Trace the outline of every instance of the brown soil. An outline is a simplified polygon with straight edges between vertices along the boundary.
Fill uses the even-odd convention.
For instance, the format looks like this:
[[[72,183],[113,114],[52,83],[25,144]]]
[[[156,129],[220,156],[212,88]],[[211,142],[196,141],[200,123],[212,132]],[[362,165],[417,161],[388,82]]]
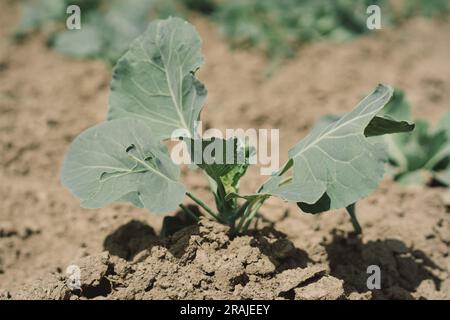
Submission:
[[[60,55],[46,48],[42,36],[36,34],[21,45],[14,45],[7,36],[18,22],[17,2],[8,0],[0,5],[0,190],[0,298],[121,298],[125,299],[182,298],[278,298],[318,299],[450,298],[450,205],[448,188],[403,188],[386,179],[374,194],[360,202],[358,210],[364,233],[361,238],[353,237],[346,213],[339,211],[318,215],[304,215],[295,207],[272,199],[262,210],[257,230],[230,240],[224,227],[205,220],[198,226],[188,227],[163,243],[158,239],[162,218],[124,204],[116,204],[100,210],[82,210],[78,202],[59,182],[59,168],[68,144],[82,130],[105,119],[110,71],[99,61],[77,61]],[[285,64],[268,80],[263,75],[265,61],[258,53],[231,51],[213,25],[197,17],[194,22],[203,38],[206,63],[198,75],[208,87],[209,94],[203,117],[206,127],[227,128],[280,128],[282,161],[290,146],[304,136],[319,117],[327,113],[347,111],[379,82],[403,88],[412,102],[414,115],[435,122],[450,106],[449,22],[417,19],[397,29],[383,31],[347,44],[319,43],[301,49],[297,58]],[[197,173],[184,170],[183,181],[197,194],[211,204],[204,179]],[[82,290],[71,292],[66,285],[66,267],[74,262],[81,267]],[[382,271],[382,290],[369,291],[366,286],[367,265],[378,264]],[[265,178],[254,168],[243,182],[243,192],[253,191]]]

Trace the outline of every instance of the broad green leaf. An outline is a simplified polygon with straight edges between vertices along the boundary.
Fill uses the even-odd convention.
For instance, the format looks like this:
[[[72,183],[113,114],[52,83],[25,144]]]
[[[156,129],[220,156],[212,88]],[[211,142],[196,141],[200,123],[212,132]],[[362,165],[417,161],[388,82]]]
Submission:
[[[319,185],[314,182],[310,182],[300,183],[291,179],[293,178],[285,178],[281,176],[274,176],[266,183],[263,186],[259,192],[260,195],[271,195],[276,196],[286,201],[292,201],[296,202],[303,201],[308,201],[315,202],[318,193],[324,193],[323,185]]]
[[[379,115],[381,116],[376,116],[372,119],[364,130],[364,134],[366,137],[370,137],[391,134],[393,133],[410,132],[414,130],[415,124],[411,122],[407,121],[400,121],[392,118],[388,115]],[[314,128],[318,130],[325,129],[329,125],[334,122],[338,121],[343,115],[326,115],[320,119],[317,123]]]
[[[323,130],[331,124],[339,120],[343,115],[342,113],[340,114],[326,114],[326,115],[321,117],[314,125],[314,130],[318,130],[319,131]]]
[[[396,120],[411,120],[411,109],[410,104],[403,91],[395,88],[392,98],[386,106],[382,109],[382,114],[387,116]]]
[[[414,130],[415,124],[407,121],[398,121],[394,119],[390,118],[386,116],[375,116],[370,122],[368,126],[365,128],[364,133],[365,136],[368,137],[378,136],[388,134],[404,132],[410,132]]]
[[[392,88],[380,84],[374,91],[357,105],[354,110],[346,114],[336,121],[323,128],[313,129],[310,134],[291,149],[288,154],[293,163],[293,180],[284,184],[274,183],[272,178],[263,187],[261,191],[271,194],[280,195],[284,198],[298,202],[300,206],[304,204],[317,205],[319,200],[328,197],[326,210],[346,207],[367,195],[375,189],[384,172],[384,167],[387,157],[384,144],[378,143],[376,139],[366,137],[364,133],[368,125],[387,103],[391,97],[393,92]]]
[[[135,206],[139,208],[144,208],[144,204],[142,202],[138,193],[139,192],[131,192],[121,197],[118,201],[129,202],[133,204]]]
[[[410,117],[410,107],[402,91],[395,90],[391,99],[379,113],[379,114],[372,119],[364,130],[364,136],[369,137],[384,135],[389,138],[392,133],[410,132],[414,130],[415,124],[409,121]],[[322,129],[334,122],[339,120],[342,116],[342,114],[338,115],[326,115],[320,119],[315,126],[318,130]]]
[[[125,117],[132,117],[142,119],[151,127],[156,139],[165,139],[170,138],[175,130],[182,129],[194,137],[195,123],[198,119],[206,96],[206,90],[202,83],[196,79],[194,74],[203,62],[203,58],[201,54],[201,41],[199,36],[192,25],[179,18],[170,18],[165,20],[157,20],[151,23],[146,31],[133,42],[129,50],[117,63],[114,69],[110,90],[109,108],[108,119],[115,119]]]
[[[331,200],[327,193],[324,193],[315,203],[311,204],[305,203],[307,202],[297,202],[298,207],[303,211],[307,213],[315,214],[324,212],[330,210],[331,206]]]
[[[166,149],[155,139],[152,131],[144,122],[138,119],[119,119],[102,123],[83,132],[72,143],[64,159],[61,176],[62,182],[74,195],[81,199],[81,206],[88,208],[100,208],[114,201],[125,200],[146,208],[151,211],[156,213],[172,211],[182,202],[185,192],[184,186],[178,181],[180,172],[178,167],[171,160]]]

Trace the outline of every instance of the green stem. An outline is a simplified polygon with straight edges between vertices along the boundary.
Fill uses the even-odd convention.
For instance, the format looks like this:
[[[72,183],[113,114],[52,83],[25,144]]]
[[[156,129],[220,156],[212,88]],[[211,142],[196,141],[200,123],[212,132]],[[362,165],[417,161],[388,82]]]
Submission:
[[[267,198],[268,197],[260,197],[262,198],[258,198],[251,201],[247,201],[244,205],[245,206],[245,210],[242,216],[236,229],[237,232],[246,231],[247,231],[248,228],[251,222],[255,216],[260,207],[261,207]]]
[[[198,221],[199,219],[199,217],[193,213],[190,209],[182,204],[179,205],[182,210],[187,214],[192,217],[195,221]]]
[[[232,211],[232,207],[229,201],[226,200],[226,193],[225,188],[220,179],[216,179],[217,187],[217,194],[219,198],[220,207],[219,211],[220,209],[219,215],[224,217],[224,220],[227,221],[230,217],[230,215]]]
[[[199,199],[195,196],[189,192],[186,192],[186,195],[190,198],[197,204],[201,207],[213,217],[218,221],[220,221],[220,220],[219,216],[210,209],[203,201]]]
[[[243,230],[241,231],[245,232],[247,231],[250,224],[253,219],[262,205],[264,201],[259,201],[254,208],[253,207],[250,213],[246,219],[246,221],[244,225],[243,226]]]
[[[243,207],[245,206],[243,213],[236,228],[236,232],[240,232],[241,229],[247,216],[248,216],[248,213],[251,209],[255,202],[255,200],[251,201],[247,200],[247,201],[243,206]]]
[[[249,201],[246,201],[243,205],[238,208],[233,215],[233,219],[237,219],[240,218],[245,211],[249,205],[250,204]]]
[[[346,209],[351,218],[351,220],[354,230],[356,234],[360,234],[362,233],[362,229],[357,219],[355,211],[355,205],[354,203],[350,205],[346,208]]]
[[[230,227],[231,235],[235,235],[237,232],[236,225],[236,221],[239,217],[243,216],[242,215],[245,211],[248,205],[248,201],[246,201],[243,205],[239,207],[235,210],[230,218],[230,224],[229,222]]]

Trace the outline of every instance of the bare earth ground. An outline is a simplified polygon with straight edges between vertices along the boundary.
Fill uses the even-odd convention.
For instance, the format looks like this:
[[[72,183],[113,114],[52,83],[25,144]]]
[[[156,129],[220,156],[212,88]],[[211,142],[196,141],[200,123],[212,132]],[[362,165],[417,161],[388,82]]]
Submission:
[[[403,188],[386,179],[374,194],[359,203],[358,212],[364,231],[362,238],[353,237],[346,213],[339,211],[314,216],[301,213],[296,207],[272,200],[260,211],[265,220],[257,226],[263,230],[231,239],[226,235],[226,228],[207,221],[186,229],[162,243],[156,238],[163,218],[125,204],[118,204],[99,210],[85,210],[59,183],[59,170],[64,153],[71,140],[84,129],[105,119],[110,71],[99,61],[76,61],[47,49],[38,34],[17,47],[7,37],[17,23],[19,13],[14,1],[3,1],[0,11],[0,298],[125,298],[276,298],[319,299],[450,298],[450,205],[448,188]],[[305,135],[319,116],[349,110],[379,82],[403,88],[412,102],[414,115],[435,122],[450,106],[449,22],[417,19],[395,30],[385,30],[347,44],[319,43],[300,50],[297,58],[285,64],[268,80],[263,75],[265,61],[258,53],[231,51],[215,28],[203,19],[193,20],[203,38],[206,64],[198,74],[210,91],[203,115],[206,127],[229,128],[280,128],[282,161],[289,147]],[[65,268],[75,262],[82,267],[82,292],[70,292],[64,284]],[[369,292],[366,286],[366,267],[372,264],[380,265],[382,272],[382,289]],[[209,200],[205,182],[200,175],[185,170],[183,179],[195,193]],[[243,183],[243,191],[251,192],[264,180],[254,168]]]

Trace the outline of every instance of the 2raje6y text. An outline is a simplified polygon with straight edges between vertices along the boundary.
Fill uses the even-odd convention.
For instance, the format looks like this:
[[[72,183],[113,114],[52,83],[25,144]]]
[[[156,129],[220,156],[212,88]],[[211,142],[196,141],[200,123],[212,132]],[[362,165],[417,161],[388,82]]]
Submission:
[[[216,312],[220,314],[227,315],[238,315],[242,316],[259,315],[268,315],[270,307],[270,304],[226,304],[222,307],[206,306],[197,306],[188,304],[181,307],[180,310],[180,315],[197,315],[210,317]]]

